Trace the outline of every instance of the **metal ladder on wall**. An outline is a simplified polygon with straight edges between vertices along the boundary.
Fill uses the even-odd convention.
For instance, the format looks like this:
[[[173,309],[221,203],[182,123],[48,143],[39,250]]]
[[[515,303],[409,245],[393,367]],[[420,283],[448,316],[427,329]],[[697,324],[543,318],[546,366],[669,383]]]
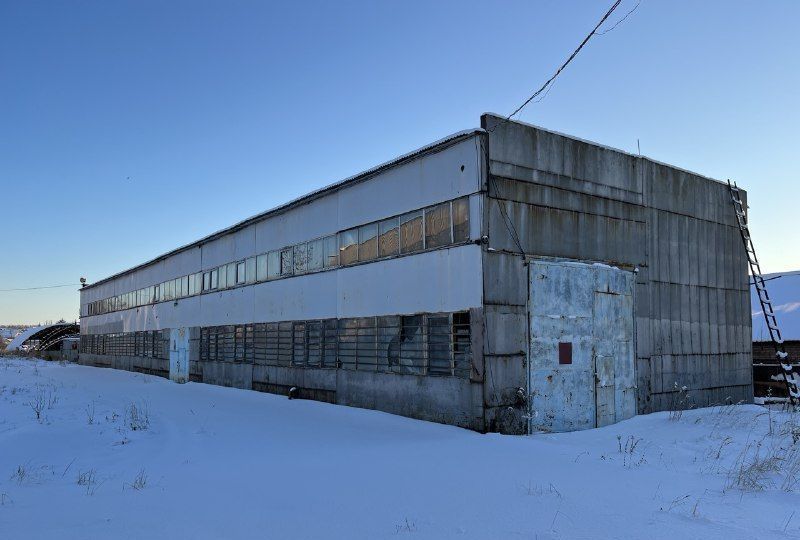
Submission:
[[[800,401],[800,364],[792,364],[789,360],[773,308],[760,267],[749,230],[745,210],[740,195],[739,188],[728,180],[729,189],[742,239],[746,252],[753,281],[775,351],[775,355],[781,367],[781,371],[786,385],[790,404],[797,405]]]

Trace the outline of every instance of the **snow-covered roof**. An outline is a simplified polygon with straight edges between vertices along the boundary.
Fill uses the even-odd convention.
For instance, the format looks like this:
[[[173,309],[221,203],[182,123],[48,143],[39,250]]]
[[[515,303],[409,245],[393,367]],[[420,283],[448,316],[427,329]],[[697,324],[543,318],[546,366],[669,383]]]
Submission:
[[[32,336],[43,329],[47,328],[47,326],[38,326],[32,327],[26,329],[15,337],[12,340],[7,346],[6,349],[8,351],[14,351],[19,349],[22,344],[26,341]]]
[[[792,271],[765,275],[767,290],[773,305],[779,327],[784,341],[793,340],[800,340],[800,271]],[[769,340],[769,333],[765,324],[763,314],[755,288],[751,286],[751,301],[753,321],[753,341],[764,341]]]

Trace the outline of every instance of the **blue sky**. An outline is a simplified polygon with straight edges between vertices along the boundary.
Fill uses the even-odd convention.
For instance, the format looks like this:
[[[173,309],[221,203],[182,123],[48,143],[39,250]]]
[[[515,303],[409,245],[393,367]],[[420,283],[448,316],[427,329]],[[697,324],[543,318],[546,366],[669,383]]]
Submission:
[[[493,2],[461,0],[448,2],[320,2],[166,1],[0,2],[0,228],[4,235],[0,289],[76,283],[81,275],[95,281],[268,208],[461,129],[478,126],[481,112],[509,113],[556,69],[612,2],[555,0]],[[721,179],[733,178],[750,191],[752,229],[765,272],[800,268],[796,237],[798,188],[800,49],[795,24],[800,17],[800,2],[643,0],[639,8],[611,33],[595,37],[558,80],[546,99],[523,110],[522,120],[634,152],[638,138],[644,155]],[[78,317],[78,293],[72,288],[0,293],[0,324]],[[635,5],[635,0],[624,0],[610,25]]]

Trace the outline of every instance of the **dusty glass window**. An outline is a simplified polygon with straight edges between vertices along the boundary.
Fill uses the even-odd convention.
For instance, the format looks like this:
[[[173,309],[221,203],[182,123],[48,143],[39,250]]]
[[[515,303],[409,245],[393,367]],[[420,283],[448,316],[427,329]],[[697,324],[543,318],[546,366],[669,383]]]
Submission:
[[[302,274],[306,272],[308,259],[307,247],[306,243],[294,245],[294,252],[293,256],[294,260],[294,274]]]
[[[268,254],[261,254],[256,259],[256,277],[257,281],[265,281],[268,277]]]
[[[382,257],[399,254],[399,221],[397,217],[382,221],[379,225],[378,250],[378,256]]]
[[[468,241],[470,236],[469,229],[469,197],[465,197],[452,202],[452,212],[453,230],[454,242],[458,243],[459,242]]]
[[[337,242],[337,236],[335,235],[324,238],[324,265],[326,268],[338,266],[339,262],[339,256]]]
[[[197,294],[198,291],[197,291],[195,283],[195,275],[190,275],[189,278],[189,287],[188,292],[189,296]]]
[[[287,276],[292,275],[293,267],[293,252],[292,248],[286,248],[280,252],[280,276]]]
[[[359,261],[368,261],[377,258],[377,235],[378,227],[377,222],[359,227],[359,240],[358,257]]]
[[[227,268],[227,287],[233,287],[237,282],[236,274],[237,272],[237,263],[229,263],[226,268]]]
[[[447,245],[451,243],[451,235],[450,202],[426,209],[425,214],[425,234],[426,240],[425,244],[426,248],[433,248]]]
[[[210,284],[210,289],[214,289],[218,288],[219,278],[219,274],[218,269],[214,269],[211,271]]]
[[[307,266],[309,271],[320,270],[323,266],[323,239],[318,239],[308,243],[308,253],[307,251],[308,262]]]
[[[340,264],[343,265],[352,264],[358,260],[358,238],[357,229],[350,229],[339,234],[339,254]]]
[[[246,262],[239,262],[236,266],[236,284],[243,284],[246,280]]]
[[[406,214],[400,217],[400,249],[401,253],[406,253],[423,250],[423,211],[415,211]]]
[[[203,275],[203,289],[204,291],[209,290],[211,289],[210,272],[204,272]]]
[[[256,281],[256,258],[254,257],[246,259],[245,264],[246,268],[245,273],[245,279],[247,283],[252,283]]]
[[[217,288],[222,289],[226,288],[228,284],[227,283],[227,270],[226,266],[222,266],[218,268]]]
[[[193,275],[193,276],[195,284],[195,294],[198,294],[202,292],[203,278],[203,274],[199,272]]]
[[[280,271],[281,267],[281,255],[279,251],[273,251],[268,254],[268,267],[267,272],[268,279],[275,279],[281,275]]]
[[[189,276],[183,276],[185,277],[178,278],[179,283],[180,281],[181,297],[185,297],[189,295],[188,289],[189,283]]]

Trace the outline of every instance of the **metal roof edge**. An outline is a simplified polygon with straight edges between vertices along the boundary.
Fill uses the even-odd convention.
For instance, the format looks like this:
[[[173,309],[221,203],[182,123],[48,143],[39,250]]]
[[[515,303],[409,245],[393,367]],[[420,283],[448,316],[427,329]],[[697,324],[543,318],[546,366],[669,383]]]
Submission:
[[[510,120],[509,122],[529,127],[555,135],[582,142],[597,147],[626,155],[632,157],[644,159],[653,163],[686,173],[727,186],[727,181],[723,181],[715,178],[652,158],[645,155],[636,154],[614,147],[602,144],[594,141],[571,135],[543,127],[535,124],[514,120]],[[486,111],[483,115],[494,117],[506,121],[506,116]],[[747,192],[742,187],[741,190]]]

